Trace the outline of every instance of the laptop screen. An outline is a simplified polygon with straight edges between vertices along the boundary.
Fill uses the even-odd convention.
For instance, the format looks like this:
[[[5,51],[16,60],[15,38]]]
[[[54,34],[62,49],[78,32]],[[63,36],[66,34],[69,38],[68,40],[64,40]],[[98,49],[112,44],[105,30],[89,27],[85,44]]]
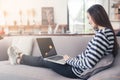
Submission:
[[[55,47],[51,38],[36,38],[40,51],[43,57],[44,58],[52,56],[57,55],[55,48]]]

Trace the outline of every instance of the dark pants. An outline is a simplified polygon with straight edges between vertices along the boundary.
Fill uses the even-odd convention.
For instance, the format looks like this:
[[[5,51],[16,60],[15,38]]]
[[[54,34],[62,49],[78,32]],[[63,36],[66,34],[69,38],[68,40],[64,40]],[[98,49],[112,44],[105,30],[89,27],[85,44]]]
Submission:
[[[73,78],[79,78],[73,73],[72,68],[71,66],[66,64],[64,65],[62,65],[55,63],[43,60],[43,58],[41,57],[36,57],[24,55],[23,56],[20,63],[23,64],[32,66],[41,67],[47,68],[51,69],[57,73],[66,77]]]

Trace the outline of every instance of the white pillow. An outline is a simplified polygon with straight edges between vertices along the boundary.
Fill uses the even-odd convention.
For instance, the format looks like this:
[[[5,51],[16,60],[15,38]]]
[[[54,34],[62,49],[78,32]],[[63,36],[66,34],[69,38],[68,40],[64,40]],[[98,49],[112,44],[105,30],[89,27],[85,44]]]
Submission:
[[[33,54],[32,53],[33,39],[30,37],[25,36],[27,37],[19,37],[21,36],[13,38],[12,45],[12,46],[16,46],[23,54],[29,55]]]

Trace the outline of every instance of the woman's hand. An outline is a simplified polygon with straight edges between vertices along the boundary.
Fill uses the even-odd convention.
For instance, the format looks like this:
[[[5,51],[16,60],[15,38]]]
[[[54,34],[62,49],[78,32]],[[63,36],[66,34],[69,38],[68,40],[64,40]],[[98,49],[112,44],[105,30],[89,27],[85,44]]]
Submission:
[[[65,55],[63,56],[65,61],[69,59],[70,57],[67,55]]]

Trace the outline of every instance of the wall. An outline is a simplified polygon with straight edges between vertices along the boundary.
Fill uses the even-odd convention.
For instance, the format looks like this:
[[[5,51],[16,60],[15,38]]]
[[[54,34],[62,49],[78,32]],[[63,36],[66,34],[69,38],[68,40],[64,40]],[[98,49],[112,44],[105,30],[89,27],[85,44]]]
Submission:
[[[36,23],[41,24],[41,7],[54,7],[54,19],[55,23],[66,24],[67,22],[67,0],[0,0],[0,12],[1,10],[0,15],[1,19],[0,20],[0,24],[5,24],[5,20],[7,24],[14,24],[12,23],[16,20],[19,24],[20,20],[20,16],[19,13],[21,9],[22,13],[22,16],[23,24],[26,24],[27,22],[27,12],[33,9],[35,10],[35,14],[36,14],[34,18],[36,22]],[[6,20],[4,17],[4,11],[8,12],[7,13],[6,16]],[[31,21],[31,25],[32,23],[33,25],[32,20],[31,14],[29,17]]]

